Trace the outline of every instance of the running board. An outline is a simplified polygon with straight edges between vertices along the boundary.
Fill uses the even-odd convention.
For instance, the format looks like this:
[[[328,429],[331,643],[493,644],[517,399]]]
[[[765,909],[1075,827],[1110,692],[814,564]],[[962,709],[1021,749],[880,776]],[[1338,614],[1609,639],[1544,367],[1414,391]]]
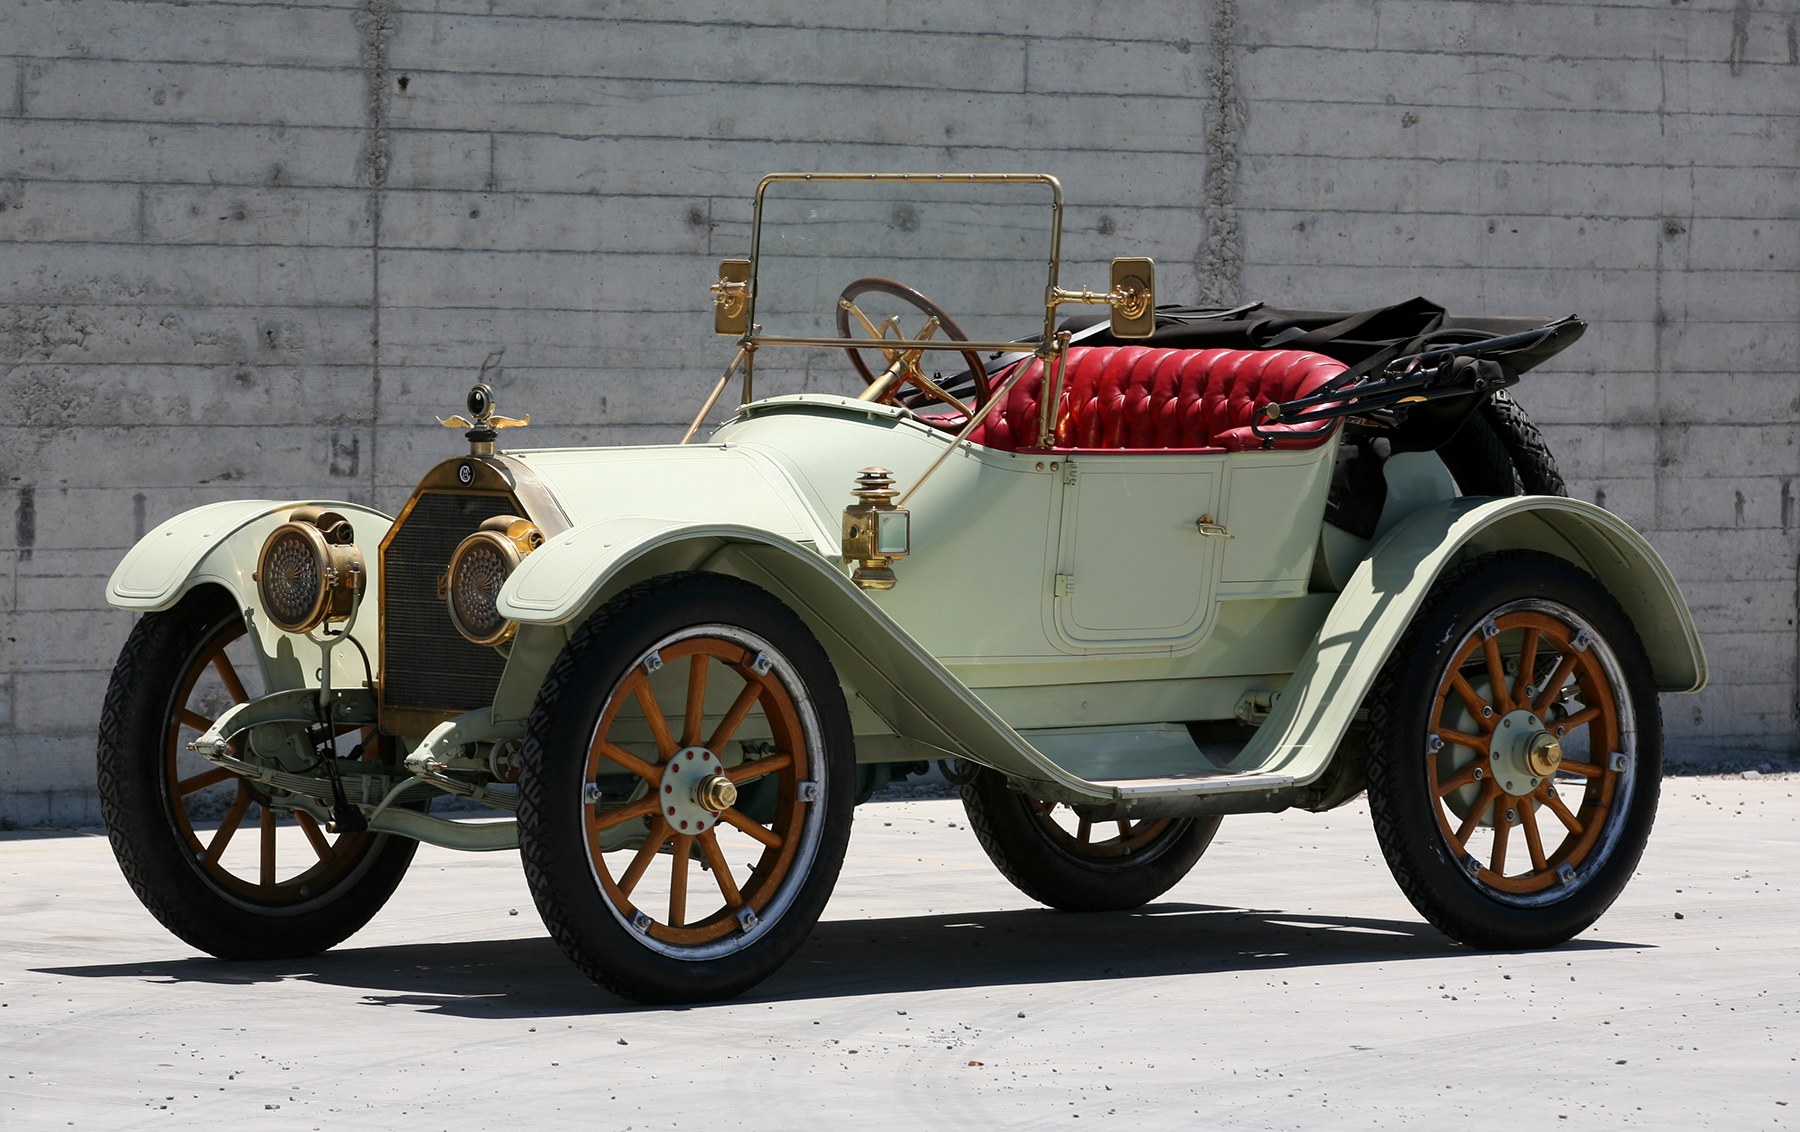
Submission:
[[[1257,747],[1253,740],[1242,744],[1196,743],[1185,724],[1165,723],[1151,725],[1038,729],[1018,733],[1044,757],[1108,800],[1072,797],[1062,799],[1090,820],[1274,811],[1287,808],[1315,777],[1264,767],[1233,766],[1242,754]]]

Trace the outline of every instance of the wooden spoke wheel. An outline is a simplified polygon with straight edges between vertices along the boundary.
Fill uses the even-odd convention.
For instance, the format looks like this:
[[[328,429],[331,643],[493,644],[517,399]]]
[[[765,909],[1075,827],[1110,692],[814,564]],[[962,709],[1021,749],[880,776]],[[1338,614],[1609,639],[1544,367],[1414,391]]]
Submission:
[[[1006,878],[1029,897],[1069,912],[1133,909],[1157,898],[1184,878],[1209,845],[1221,822],[1218,816],[1108,821],[1086,821],[1067,806],[1025,794],[996,771],[980,768],[960,787],[965,809],[984,850]]]
[[[1530,551],[1491,555],[1445,576],[1388,665],[1371,702],[1370,797],[1378,834],[1396,878],[1421,912],[1452,936],[1482,947],[1531,947],[1561,942],[1592,923],[1616,897],[1638,860],[1654,817],[1661,769],[1660,720],[1643,646],[1619,606],[1592,578],[1558,559]]]
[[[98,765],[102,810],[120,866],[145,905],[175,934],[200,949],[227,959],[291,957],[316,953],[346,939],[378,911],[401,879],[417,845],[407,839],[372,832],[332,835],[307,812],[282,805],[261,787],[185,749],[227,709],[263,694],[258,665],[236,604],[225,591],[203,587],[169,610],[141,618],[121,654],[103,710]],[[380,757],[380,743],[358,728],[311,732],[307,738],[320,756],[338,757],[361,745],[367,759]]]
[[[597,612],[563,651],[533,712],[521,761],[520,843],[534,897],[554,938],[591,978],[623,996],[646,1002],[694,1001],[735,995],[772,973],[810,933],[834,883],[848,839],[854,773],[848,714],[826,657],[803,623],[769,594],[733,577],[683,573],[634,587]]]

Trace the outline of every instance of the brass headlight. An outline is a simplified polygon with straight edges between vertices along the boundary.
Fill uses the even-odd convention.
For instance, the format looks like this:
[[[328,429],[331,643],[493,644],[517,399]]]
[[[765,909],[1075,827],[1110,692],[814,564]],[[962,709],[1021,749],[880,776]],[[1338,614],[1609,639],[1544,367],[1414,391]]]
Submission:
[[[276,626],[289,633],[306,633],[328,621],[348,619],[366,577],[361,550],[355,545],[352,527],[342,514],[316,507],[296,508],[287,522],[278,527],[265,539],[254,575],[262,608]]]
[[[525,556],[544,542],[541,532],[528,520],[511,514],[488,518],[477,531],[464,539],[453,552],[443,586],[451,622],[466,639],[478,645],[495,646],[506,644],[517,630],[517,623],[502,616],[497,609],[498,595],[508,578]]]

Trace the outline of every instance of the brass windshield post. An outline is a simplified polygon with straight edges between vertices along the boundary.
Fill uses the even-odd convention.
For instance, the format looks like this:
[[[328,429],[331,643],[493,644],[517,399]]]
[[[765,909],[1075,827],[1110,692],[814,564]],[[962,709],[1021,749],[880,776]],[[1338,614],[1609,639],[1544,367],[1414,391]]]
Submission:
[[[756,340],[762,329],[760,325],[752,325],[750,333],[743,341],[741,347],[744,354],[741,404],[748,404],[752,400],[754,363],[757,346]]]
[[[1056,415],[1064,380],[1064,373],[1071,332],[1064,330],[1055,334],[1048,348],[1048,354],[1038,354],[1042,373],[1040,384],[1040,417],[1037,447],[1047,449],[1052,447],[1055,439]]]
[[[723,393],[733,375],[745,360],[747,355],[747,347],[740,344],[731,362],[723,373],[679,442],[684,445],[690,442]]]

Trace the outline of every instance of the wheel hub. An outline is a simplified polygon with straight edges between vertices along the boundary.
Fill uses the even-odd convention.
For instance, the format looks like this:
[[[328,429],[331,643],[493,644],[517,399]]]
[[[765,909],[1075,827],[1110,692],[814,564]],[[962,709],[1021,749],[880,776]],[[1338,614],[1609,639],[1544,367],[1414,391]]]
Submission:
[[[1489,760],[1496,783],[1510,796],[1527,796],[1556,771],[1562,760],[1561,743],[1537,715],[1526,709],[1518,709],[1501,716],[1490,737]]]
[[[658,785],[658,793],[663,815],[670,828],[680,835],[693,836],[706,832],[717,823],[720,813],[736,803],[738,789],[723,772],[722,764],[714,753],[703,747],[689,747],[678,750],[664,767]]]

